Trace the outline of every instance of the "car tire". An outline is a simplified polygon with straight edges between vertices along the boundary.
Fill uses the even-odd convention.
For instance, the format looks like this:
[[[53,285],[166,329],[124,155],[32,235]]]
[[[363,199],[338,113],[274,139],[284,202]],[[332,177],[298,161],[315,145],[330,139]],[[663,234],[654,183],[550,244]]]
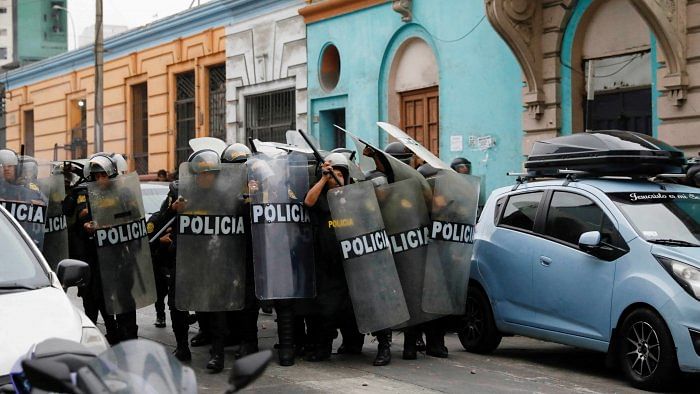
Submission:
[[[619,332],[618,361],[624,373],[633,386],[640,389],[656,391],[665,389],[679,375],[679,370],[676,355],[676,349],[671,335],[664,321],[655,313],[647,309],[638,309],[633,312],[625,319]]]
[[[469,286],[467,294],[466,311],[462,321],[461,327],[458,333],[459,340],[466,351],[481,354],[487,354],[493,352],[499,345],[502,339],[502,335],[497,329],[488,297],[480,287],[476,286]]]

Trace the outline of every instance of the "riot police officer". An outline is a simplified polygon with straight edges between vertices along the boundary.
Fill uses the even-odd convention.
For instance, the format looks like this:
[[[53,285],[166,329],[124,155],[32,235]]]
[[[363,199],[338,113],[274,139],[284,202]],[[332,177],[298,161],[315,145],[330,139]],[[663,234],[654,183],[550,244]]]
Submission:
[[[86,241],[87,254],[92,261],[91,268],[91,294],[87,297],[91,297],[96,301],[97,307],[104,318],[107,314],[107,309],[105,303],[101,272],[102,267],[99,263],[94,235],[97,229],[96,225],[93,219],[93,212],[90,203],[89,194],[86,190],[79,195],[77,202],[77,218],[76,222],[81,239]],[[85,164],[84,175],[87,180],[95,182],[102,188],[107,188],[111,179],[117,177],[119,172],[115,162],[106,154],[96,154]],[[116,314],[116,333],[107,328],[107,334],[112,337],[112,343],[130,339],[136,339],[138,335],[138,327],[136,323],[136,308],[125,307],[132,310]],[[125,190],[113,190],[111,199],[105,199],[95,203],[96,208],[100,209],[101,204],[121,204],[134,205],[137,196],[132,196]],[[129,292],[127,283],[122,283],[125,292]],[[123,299],[129,299],[130,295],[124,295]],[[94,306],[91,305],[95,317]],[[104,319],[107,326],[107,318]]]
[[[340,327],[343,332],[343,346],[337,351],[341,354],[357,353],[361,352],[364,336],[357,331],[343,266],[343,259],[335,233],[326,195],[328,190],[342,186],[349,178],[349,168],[346,157],[339,152],[327,155],[322,166],[322,176],[305,196],[304,204],[309,208],[314,230],[314,242],[316,265],[317,296],[313,303],[317,313],[310,319],[315,329],[309,329],[316,334],[314,352],[308,355],[307,361],[321,361],[330,359],[333,339],[337,336],[335,327]],[[341,184],[337,184],[335,179],[331,176],[331,170]]]
[[[463,174],[471,174],[471,162],[467,159],[463,157],[456,157],[451,163],[451,168],[457,172]]]
[[[252,242],[250,212],[250,198],[246,194],[245,199],[244,219],[247,254],[246,252],[245,305],[244,309],[237,311],[227,312],[227,321],[230,335],[232,335],[231,342],[238,343],[239,347],[235,354],[236,358],[240,358],[258,351],[257,327],[259,304],[255,294],[255,288],[254,271],[252,253]],[[221,163],[236,163],[240,164],[245,163],[252,154],[249,148],[243,144],[239,143],[230,144],[222,153],[221,158]]]
[[[188,343],[189,321],[189,312],[177,309],[175,302],[175,294],[176,272],[175,268],[176,256],[176,234],[173,230],[176,225],[171,220],[175,218],[178,211],[182,209],[184,201],[179,198],[178,181],[176,180],[170,183],[167,196],[160,208],[159,212],[151,217],[153,227],[148,229],[150,235],[154,236],[162,230],[164,226],[168,226],[161,234],[158,240],[152,240],[151,244],[169,273],[168,280],[168,305],[170,312],[172,328],[176,341],[176,347],[172,354],[179,360],[185,362],[191,360],[191,353]]]

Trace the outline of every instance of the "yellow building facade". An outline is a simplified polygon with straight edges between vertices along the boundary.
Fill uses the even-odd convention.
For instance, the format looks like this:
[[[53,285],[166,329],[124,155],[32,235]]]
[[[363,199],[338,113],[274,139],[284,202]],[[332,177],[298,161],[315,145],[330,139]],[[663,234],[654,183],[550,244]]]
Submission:
[[[194,135],[199,136],[209,135],[208,89],[201,88],[209,85],[209,71],[212,66],[225,65],[225,42],[224,27],[207,30],[195,35],[178,39],[105,62],[104,73],[104,151],[124,152],[129,159],[131,169],[136,170],[134,156],[139,153],[139,133],[147,129],[148,172],[154,172],[161,168],[172,170],[175,163],[176,129],[176,75],[194,71],[196,89]],[[94,123],[94,67],[87,67],[7,91],[7,147],[19,152],[22,144],[29,155],[48,160],[70,158],[72,151],[64,148],[83,133],[87,140],[87,154],[93,153]],[[138,123],[143,117],[143,98],[147,104],[147,126]],[[74,156],[84,157],[82,148],[78,142]],[[143,87],[147,92],[143,97]]]
[[[294,129],[297,123],[304,129],[306,117],[305,27],[296,10],[305,4],[302,0],[217,0],[182,12],[105,40],[103,119],[103,151],[125,154],[132,170],[140,174],[154,173],[161,169],[172,171],[191,153],[187,142],[193,137],[212,136],[231,142],[247,142],[247,126],[258,132],[272,130],[280,112],[278,107],[265,106],[271,98],[262,94],[282,89],[290,96],[284,109],[289,128]],[[5,89],[5,147],[44,160],[81,159],[94,153],[95,76],[93,47],[84,47],[9,71],[0,77]]]

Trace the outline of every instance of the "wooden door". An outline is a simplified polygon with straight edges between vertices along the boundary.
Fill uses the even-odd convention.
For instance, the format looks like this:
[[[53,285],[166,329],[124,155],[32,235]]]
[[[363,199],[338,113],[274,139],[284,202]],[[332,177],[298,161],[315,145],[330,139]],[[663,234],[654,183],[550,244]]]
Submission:
[[[429,149],[434,155],[439,156],[439,91],[437,86],[428,88],[404,92],[400,93],[401,99],[401,120],[400,127],[410,136],[418,142]]]

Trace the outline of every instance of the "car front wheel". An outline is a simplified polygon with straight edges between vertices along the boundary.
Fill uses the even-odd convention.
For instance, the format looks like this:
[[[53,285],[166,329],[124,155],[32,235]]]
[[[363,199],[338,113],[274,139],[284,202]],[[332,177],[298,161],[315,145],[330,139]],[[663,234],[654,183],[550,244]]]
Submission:
[[[619,360],[622,368],[626,376],[635,387],[646,390],[661,390],[667,387],[679,373],[676,355],[676,350],[670,333],[665,323],[657,314],[647,309],[639,309],[630,314],[624,321],[620,332]]]
[[[487,296],[483,290],[476,286],[469,286],[467,296],[466,313],[462,320],[462,323],[458,335],[460,341],[465,350],[475,353],[484,354],[490,353],[497,348],[501,341],[502,336],[496,327],[490,303]]]

